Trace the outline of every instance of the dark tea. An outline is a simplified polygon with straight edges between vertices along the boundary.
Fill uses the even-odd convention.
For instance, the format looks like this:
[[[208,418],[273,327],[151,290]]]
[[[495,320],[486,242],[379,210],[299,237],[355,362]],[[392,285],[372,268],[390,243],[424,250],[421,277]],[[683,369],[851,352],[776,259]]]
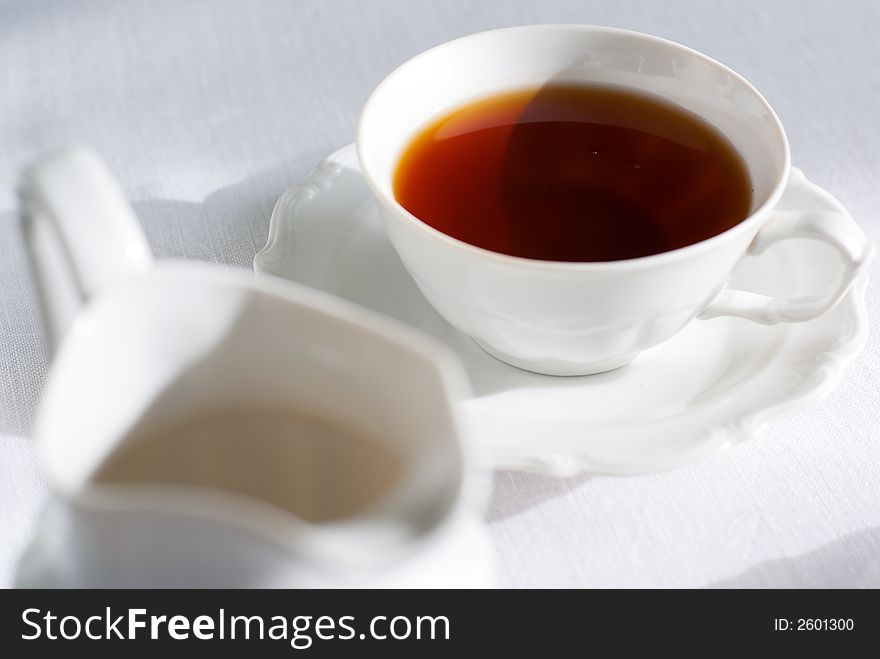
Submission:
[[[468,243],[500,253],[533,259],[579,262],[611,261],[655,254],[696,243],[733,227],[749,215],[752,192],[746,165],[724,135],[696,115],[662,99],[618,87],[555,84],[536,89],[499,94],[447,113],[424,128],[406,149],[395,172],[394,195],[401,205],[422,221],[444,233]]]

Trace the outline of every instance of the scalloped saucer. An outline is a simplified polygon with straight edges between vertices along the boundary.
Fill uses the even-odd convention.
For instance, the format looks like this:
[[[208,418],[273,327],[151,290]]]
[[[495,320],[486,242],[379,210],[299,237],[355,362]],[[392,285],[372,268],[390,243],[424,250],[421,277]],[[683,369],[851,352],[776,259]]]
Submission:
[[[523,371],[494,359],[437,315],[418,291],[387,240],[369,192],[359,172],[354,146],[349,144],[320,163],[306,181],[287,190],[273,210],[267,245],[256,256],[254,266],[257,274],[271,274],[318,288],[423,330],[451,347],[464,363],[471,380],[474,395],[459,405],[474,440],[479,463],[486,468],[526,470],[556,476],[605,473],[632,474],[666,470],[702,459],[734,443],[752,437],[767,424],[828,394],[868,338],[864,295],[868,280],[863,274],[837,308],[815,321],[766,327],[731,317],[691,322],[682,332],[619,370],[583,377],[549,377]],[[737,288],[778,295],[820,290],[839,275],[839,267],[828,247],[809,240],[789,240],[742,264],[733,278]],[[778,208],[806,207],[843,209],[829,194],[814,185],[808,191],[783,197]]]

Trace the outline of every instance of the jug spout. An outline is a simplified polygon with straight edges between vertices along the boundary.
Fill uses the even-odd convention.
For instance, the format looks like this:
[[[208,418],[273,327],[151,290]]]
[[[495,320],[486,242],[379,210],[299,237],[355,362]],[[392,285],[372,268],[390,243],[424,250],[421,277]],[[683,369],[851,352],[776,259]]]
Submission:
[[[21,220],[39,296],[50,352],[54,352],[81,307],[95,294],[118,281],[148,271],[152,266],[153,260],[145,235],[122,191],[102,160],[94,152],[81,148],[70,148],[48,154],[24,171],[19,186]]]

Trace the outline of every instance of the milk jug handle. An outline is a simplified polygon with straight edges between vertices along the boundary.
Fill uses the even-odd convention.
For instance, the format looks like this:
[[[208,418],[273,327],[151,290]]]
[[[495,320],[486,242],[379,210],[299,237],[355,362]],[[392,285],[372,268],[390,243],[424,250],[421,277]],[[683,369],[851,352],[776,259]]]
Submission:
[[[101,159],[93,152],[79,147],[47,154],[24,171],[19,184],[20,211],[25,241],[30,258],[41,305],[50,351],[54,351],[69,328],[81,307],[100,291],[122,280],[149,270],[153,260],[145,235],[119,185]]]

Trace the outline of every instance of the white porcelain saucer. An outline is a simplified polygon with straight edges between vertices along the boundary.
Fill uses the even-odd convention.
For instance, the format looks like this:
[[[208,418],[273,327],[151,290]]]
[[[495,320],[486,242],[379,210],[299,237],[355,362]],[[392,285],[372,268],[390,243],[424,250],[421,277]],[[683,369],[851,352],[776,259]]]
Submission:
[[[289,189],[279,200],[272,215],[268,243],[255,258],[255,270],[309,285],[359,304],[423,330],[451,347],[460,357],[470,377],[474,394],[459,405],[476,445],[479,463],[486,468],[526,470],[559,477],[595,473],[633,474],[663,470],[694,462],[759,432],[767,424],[828,394],[868,337],[864,296],[868,276],[863,274],[837,309],[812,322],[767,327],[734,318],[694,321],[673,339],[643,354],[627,367],[599,375],[561,378],[534,374],[511,367],[488,355],[468,337],[449,326],[425,301],[387,240],[366,185],[359,171],[354,146],[349,144],[320,163],[306,181]],[[841,269],[829,247],[810,240],[789,240],[742,264],[732,280],[736,288],[772,294],[814,292],[832,286]],[[784,195],[778,208],[822,208],[844,210],[829,194],[812,184],[804,192]]]

